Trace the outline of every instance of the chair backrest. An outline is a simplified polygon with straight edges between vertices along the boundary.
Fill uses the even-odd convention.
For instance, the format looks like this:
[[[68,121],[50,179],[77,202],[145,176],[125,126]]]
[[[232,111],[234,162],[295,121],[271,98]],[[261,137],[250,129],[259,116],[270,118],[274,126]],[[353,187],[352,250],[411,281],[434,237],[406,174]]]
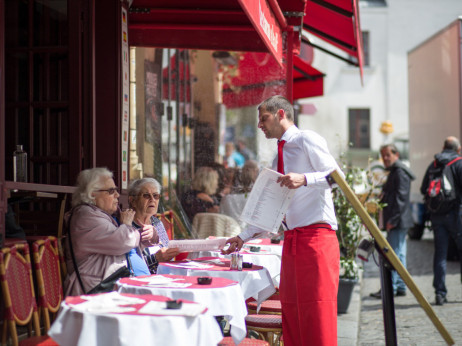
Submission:
[[[193,222],[193,234],[199,239],[204,239],[209,236],[226,237],[230,237],[235,236],[241,233],[241,229],[238,223],[232,218],[226,215],[215,213],[199,213],[194,216]]]
[[[158,213],[156,216],[163,224],[169,239],[170,240],[174,239],[174,222],[173,213],[170,209],[169,211],[165,211],[164,213]]]
[[[38,287],[38,302],[39,306],[46,308],[51,312],[57,312],[63,299],[62,281],[60,267],[60,261],[58,247],[58,243],[56,237],[51,236],[46,239],[38,240],[33,243],[32,250],[34,260],[34,264]]]
[[[27,244],[19,244],[15,245],[10,248],[3,248],[0,252],[0,280],[2,288],[2,293],[5,305],[5,317],[10,327],[10,333],[13,340],[13,344],[17,343],[17,334],[15,324],[23,325],[27,324],[32,320],[34,324],[36,335],[40,335],[40,330],[38,324],[37,308],[34,290],[30,258],[28,245]]]

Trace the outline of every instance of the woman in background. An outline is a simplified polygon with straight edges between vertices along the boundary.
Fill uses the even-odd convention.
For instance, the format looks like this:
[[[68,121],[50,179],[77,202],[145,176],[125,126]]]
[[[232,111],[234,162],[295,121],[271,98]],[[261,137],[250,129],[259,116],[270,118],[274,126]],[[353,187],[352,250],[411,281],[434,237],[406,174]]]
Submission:
[[[192,182],[192,189],[184,194],[182,198],[182,205],[191,222],[197,213],[202,213],[206,212],[215,213],[219,213],[219,203],[217,199],[214,195],[216,194],[218,186],[218,174],[212,167],[201,167],[197,169]]]

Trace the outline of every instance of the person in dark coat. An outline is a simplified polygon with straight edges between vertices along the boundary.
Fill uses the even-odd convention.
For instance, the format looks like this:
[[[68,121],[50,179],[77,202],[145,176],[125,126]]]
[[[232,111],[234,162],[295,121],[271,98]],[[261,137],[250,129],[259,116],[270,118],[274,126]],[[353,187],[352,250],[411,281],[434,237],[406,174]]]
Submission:
[[[462,176],[462,160],[459,160],[450,165],[453,174],[456,194],[456,202],[451,210],[443,212],[431,212],[430,215],[434,237],[434,246],[435,248],[433,266],[434,275],[433,282],[433,286],[435,290],[435,301],[436,305],[442,305],[447,302],[447,289],[445,285],[446,265],[449,237],[453,238],[456,244],[461,262],[461,277],[462,275],[462,241],[461,202]],[[420,191],[424,196],[430,184],[429,172],[434,163],[444,165],[456,159],[460,156],[461,146],[459,141],[456,137],[450,136],[445,140],[442,152],[435,155],[435,161],[430,164],[423,179]]]
[[[405,268],[406,266],[406,236],[409,228],[413,225],[413,221],[410,203],[410,185],[415,176],[412,172],[399,158],[399,153],[395,145],[391,144],[386,144],[380,148],[381,156],[387,171],[389,171],[387,180],[382,190],[382,195],[381,202],[386,204],[383,210],[383,226],[387,232],[387,239],[396,254]],[[393,291],[395,296],[406,296],[406,286],[404,282],[397,272],[393,269],[392,276]],[[371,294],[372,297],[381,298],[381,291]]]

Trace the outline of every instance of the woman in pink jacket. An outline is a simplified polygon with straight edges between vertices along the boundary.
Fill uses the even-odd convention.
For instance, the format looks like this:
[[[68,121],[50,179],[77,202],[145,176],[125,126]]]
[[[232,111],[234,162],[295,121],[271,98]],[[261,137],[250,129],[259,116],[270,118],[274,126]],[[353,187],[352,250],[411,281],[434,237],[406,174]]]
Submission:
[[[133,227],[132,223],[135,212],[131,209],[120,211],[119,222],[112,216],[118,209],[118,202],[119,194],[114,182],[112,173],[105,168],[94,168],[81,171],[77,179],[77,188],[72,197],[72,209],[67,215],[68,228],[71,233],[72,245],[84,289],[81,286],[76,275],[67,242],[66,256],[67,260],[68,274],[64,283],[65,295],[79,295],[89,291],[107,277],[123,266],[127,265],[126,253],[133,248],[151,246],[158,242],[158,238],[152,227],[146,227],[140,232]]]

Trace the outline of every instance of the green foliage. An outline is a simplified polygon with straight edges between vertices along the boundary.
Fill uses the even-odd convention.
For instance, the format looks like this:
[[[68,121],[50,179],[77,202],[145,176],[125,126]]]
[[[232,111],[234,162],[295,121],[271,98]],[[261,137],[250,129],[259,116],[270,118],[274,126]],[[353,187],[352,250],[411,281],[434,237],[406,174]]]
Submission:
[[[357,248],[364,234],[365,227],[360,218],[339,187],[333,188],[333,198],[338,225],[337,236],[340,248],[340,278],[357,279],[359,276],[359,268],[355,260]],[[349,167],[345,165],[342,168],[345,175],[345,180],[355,192],[361,191],[358,197],[372,217],[377,220],[379,210],[383,207],[378,201],[378,198],[374,192],[374,187],[371,183],[371,179],[368,179],[369,171],[358,167]]]

